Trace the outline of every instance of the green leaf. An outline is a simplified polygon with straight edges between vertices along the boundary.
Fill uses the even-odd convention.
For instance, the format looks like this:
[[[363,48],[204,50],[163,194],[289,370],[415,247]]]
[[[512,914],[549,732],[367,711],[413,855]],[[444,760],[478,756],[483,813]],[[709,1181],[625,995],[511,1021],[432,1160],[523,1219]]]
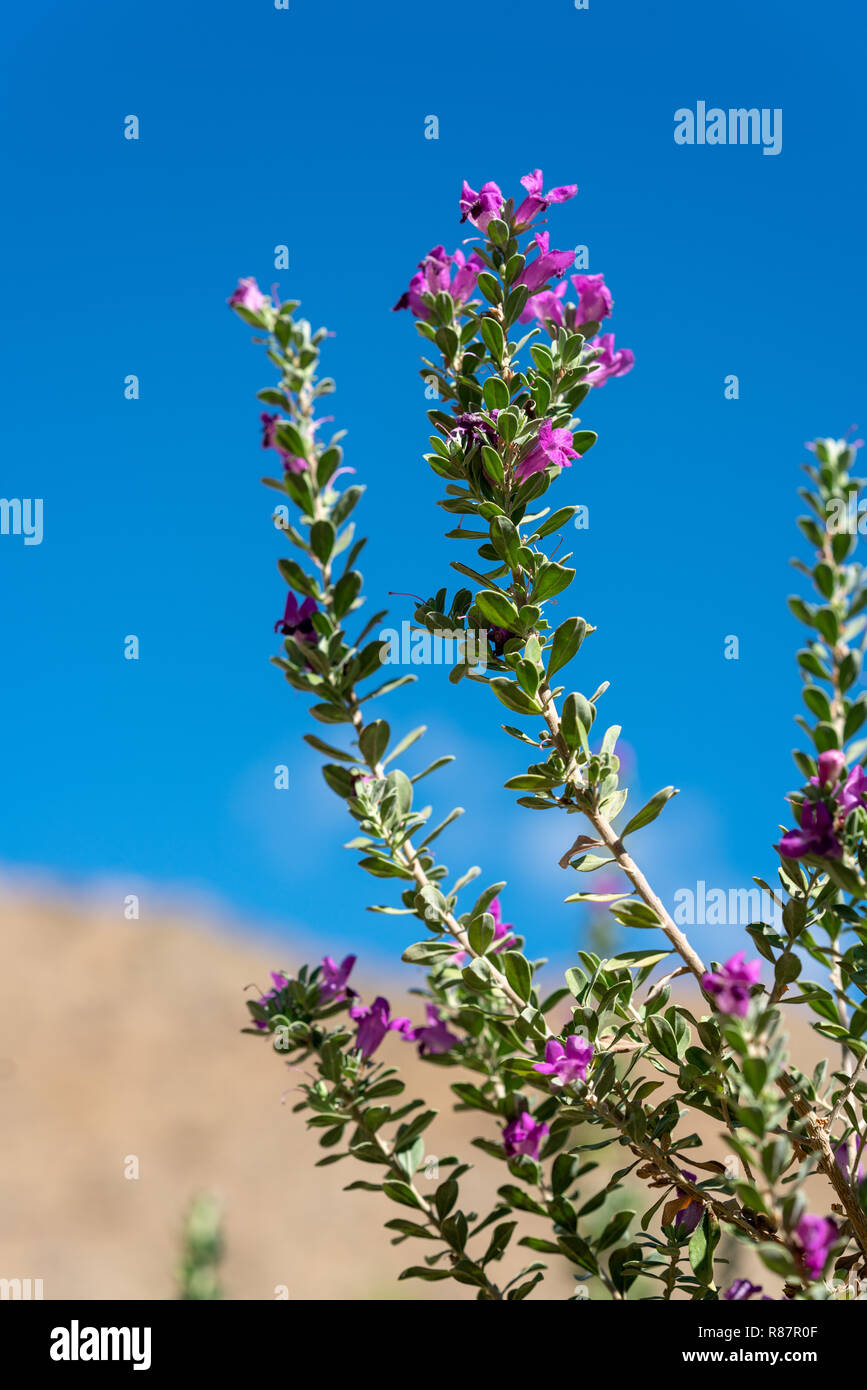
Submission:
[[[660,920],[652,908],[639,899],[628,898],[619,900],[611,905],[609,910],[614,917],[624,925],[635,928],[651,929],[660,927]]]
[[[505,342],[503,330],[498,321],[489,316],[484,316],[480,321],[480,330],[482,338],[494,361],[499,364],[502,360],[504,355]]]
[[[481,271],[477,277],[477,284],[480,291],[490,303],[497,304],[501,302],[503,297],[502,287],[497,279],[489,271]],[[508,394],[505,402],[508,403]]]
[[[597,1254],[616,1242],[626,1231],[635,1214],[633,1210],[623,1209],[615,1213],[600,1235],[594,1243]]]
[[[815,686],[805,686],[802,692],[802,697],[809,710],[819,719],[825,721],[831,721],[831,709],[828,697],[822,690]]]
[[[459,1194],[459,1189],[457,1181],[450,1177],[438,1187],[434,1195],[434,1203],[440,1220],[444,1219],[454,1207]]]
[[[278,568],[283,578],[295,591],[316,599],[322,598],[315,580],[305,574],[299,565],[294,561],[282,556],[278,561]]]
[[[483,589],[476,594],[475,601],[476,606],[485,618],[496,626],[518,633],[521,626],[518,612],[513,603],[505,595],[493,590]]]
[[[650,800],[628,823],[621,833],[621,839],[627,835],[643,827],[656,819],[669,799],[678,794],[678,789],[670,786],[659,790]]]
[[[310,540],[311,548],[315,556],[323,565],[327,563],[331,555],[335,539],[335,528],[329,520],[317,520],[310,528]]]
[[[426,941],[413,944],[406,948],[401,957],[403,961],[407,963],[429,965],[445,960],[457,952],[457,943],[453,941],[444,942],[440,941]]]
[[[519,551],[521,542],[519,534],[515,526],[507,517],[498,515],[493,518],[490,524],[491,541],[497,553],[509,566],[511,570],[516,571],[520,569]],[[516,631],[520,629],[520,619],[515,609],[515,625],[509,629]],[[508,624],[497,624],[501,626],[511,626]],[[476,601],[478,607],[478,595]]]
[[[619,1293],[626,1293],[639,1274],[642,1260],[642,1249],[636,1242],[614,1251],[609,1258],[609,1271],[613,1284]]]
[[[576,750],[581,747],[589,761],[590,753],[587,733],[593,722],[593,709],[584,696],[577,692],[571,692],[564,701],[561,718],[561,732],[570,749]]]
[[[574,504],[558,509],[533,533],[533,539],[541,539],[565,527],[578,509]]]
[[[510,1207],[543,1216],[548,1214],[544,1206],[533,1198],[521,1188],[513,1185],[508,1185],[498,1189],[498,1194]]]
[[[423,1209],[421,1199],[410,1184],[396,1179],[387,1179],[383,1184],[383,1190],[390,1199],[398,1203],[418,1209]]]
[[[372,767],[380,762],[388,746],[390,731],[388,723],[383,720],[376,720],[364,727],[359,739],[359,746],[366,761]]]
[[[679,1061],[679,1055],[677,1038],[671,1025],[666,1018],[652,1015],[646,1019],[646,1028],[648,1039],[652,1045],[667,1059],[674,1062]]]
[[[586,635],[587,625],[581,617],[569,617],[555,631],[547,667],[547,673],[549,680],[554,673],[567,665],[578,651]]]
[[[334,589],[333,602],[334,612],[339,619],[345,616],[349,611],[361,590],[362,584],[362,575],[358,572],[350,569],[338,582]]]
[[[495,375],[486,379],[483,388],[483,396],[486,407],[490,410],[501,410],[507,408],[509,403],[509,389],[503,380]]]
[[[332,724],[352,723],[351,715],[342,707],[326,703],[312,705],[309,712],[320,722]]]
[[[505,677],[495,677],[489,683],[491,688],[499,700],[508,708],[516,712],[528,715],[537,715],[541,713],[541,707],[538,701],[527,695],[520,686]]]
[[[311,734],[304,734],[303,737],[305,742],[318,751],[322,753],[347,763],[354,763],[357,761],[354,756],[334,747],[320,739],[316,736]]]
[[[532,593],[533,600],[541,602],[560,593],[570,585],[575,575],[575,570],[564,567],[554,562],[550,562],[544,569],[535,584]]]
[[[506,951],[499,956],[499,960],[503,963],[507,979],[512,987],[524,1001],[529,1000],[532,989],[532,975],[529,963],[521,953],[516,951]]]
[[[699,1224],[689,1241],[689,1262],[700,1284],[707,1286],[712,1285],[714,1268],[713,1253],[720,1236],[717,1222],[709,1212],[705,1211]]]

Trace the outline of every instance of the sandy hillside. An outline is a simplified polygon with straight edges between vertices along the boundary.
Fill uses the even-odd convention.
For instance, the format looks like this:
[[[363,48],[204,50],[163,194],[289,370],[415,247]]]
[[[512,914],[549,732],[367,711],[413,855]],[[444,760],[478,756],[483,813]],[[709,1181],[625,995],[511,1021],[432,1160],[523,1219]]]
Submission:
[[[345,1183],[374,1173],[348,1160],[320,1170],[312,1165],[323,1153],[292,1110],[291,1073],[266,1044],[239,1032],[246,1020],[243,985],[265,981],[275,961],[275,947],[210,931],[179,921],[124,922],[62,903],[5,895],[0,910],[0,1277],[43,1278],[45,1298],[171,1298],[180,1224],[189,1200],[200,1190],[214,1191],[224,1203],[227,1252],[223,1275],[229,1298],[273,1299],[276,1285],[287,1285],[291,1297],[323,1299],[440,1297],[441,1284],[396,1283],[395,1274],[422,1255],[417,1242],[392,1249],[382,1223],[403,1211],[376,1194],[342,1192]],[[435,1133],[442,1154],[460,1152],[485,1166],[490,1161],[467,1146],[468,1125],[448,1111],[448,1073],[417,1062],[414,1049],[391,1036],[381,1051],[400,1061],[410,1088],[447,1112]],[[124,1177],[129,1155],[138,1158],[139,1179]],[[293,960],[291,945],[279,949],[280,963]],[[534,1257],[524,1250],[516,1256],[522,1265]],[[447,1297],[462,1296],[450,1282]]]
[[[3,892],[0,910],[0,1278],[42,1278],[45,1298],[171,1298],[183,1213],[196,1192],[213,1191],[223,1202],[227,1243],[224,1282],[228,1298],[271,1299],[282,1284],[295,1299],[473,1298],[453,1284],[396,1283],[396,1273],[425,1254],[416,1241],[393,1249],[382,1223],[405,1212],[376,1194],[342,1192],[344,1184],[374,1172],[348,1160],[319,1170],[312,1165],[322,1154],[300,1116],[292,1115],[292,1073],[265,1043],[238,1032],[245,1022],[243,986],[268,980],[268,968],[305,958],[303,951],[237,937],[179,920],[128,922],[64,902]],[[428,1134],[429,1152],[456,1153],[478,1165],[464,1181],[465,1201],[473,1201],[487,1173],[499,1184],[509,1179],[503,1167],[468,1146],[477,1118],[451,1114],[448,1084],[466,1074],[425,1066],[410,1047],[391,1034],[381,1053],[401,1062],[411,1095],[422,1095],[443,1112]],[[565,1262],[553,1260],[540,1296],[560,1299],[573,1288]],[[360,978],[355,984],[367,996],[384,987],[401,1006],[399,987]],[[536,1256],[516,1249],[503,1266],[509,1277]],[[131,1155],[138,1159],[138,1179],[124,1176]],[[543,1224],[529,1217],[527,1230],[543,1234]],[[626,1157],[615,1148],[612,1162],[621,1167]],[[740,1273],[754,1270],[738,1255]],[[622,1205],[638,1206],[625,1193]]]

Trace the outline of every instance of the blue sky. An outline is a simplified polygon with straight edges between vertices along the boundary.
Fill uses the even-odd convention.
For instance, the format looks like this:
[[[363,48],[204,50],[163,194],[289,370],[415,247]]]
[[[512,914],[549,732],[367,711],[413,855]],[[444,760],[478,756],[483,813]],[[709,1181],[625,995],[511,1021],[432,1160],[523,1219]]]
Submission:
[[[860,146],[865,96],[849,65],[866,27],[855,4],[730,3],[722,7],[595,0],[582,12],[568,0],[420,6],[293,0],[285,13],[259,3],[65,7],[37,1],[9,16],[4,78],[5,298],[3,496],[44,498],[44,543],[1,535],[4,785],[0,865],[84,887],[106,879],[118,896],[203,898],[236,919],[375,953],[404,943],[407,922],[364,913],[384,893],[340,847],[351,828],[303,742],[305,706],[267,663],[283,598],[258,439],[256,390],[272,381],[266,360],[224,305],[239,275],[253,275],[336,332],[326,351],[349,462],[366,485],[367,593],[378,608],[387,589],[431,594],[450,574],[437,482],[420,459],[428,433],[412,323],[389,310],[421,256],[438,241],[457,247],[459,183],[493,178],[509,191],[536,165],[551,184],[577,181],[580,194],[551,220],[553,245],[585,244],[614,291],[616,340],[636,353],[635,371],[590,396],[582,419],[601,442],[558,483],[555,499],[588,504],[591,529],[573,537],[578,576],[569,604],[600,628],[570,672],[585,693],[610,679],[599,719],[621,725],[638,758],[638,796],[672,782],[683,792],[634,848],[665,896],[700,879],[728,889],[774,871],[773,842],[794,777],[797,624],[786,613],[804,439],[867,425],[863,396]],[[454,872],[478,862],[487,882],[509,877],[505,915],[529,935],[534,952],[567,959],[584,937],[587,916],[561,899],[588,882],[555,868],[575,823],[519,809],[501,783],[523,766],[483,690],[423,668],[419,684],[392,697],[387,714],[396,729],[428,724],[427,753],[457,752],[459,761],[427,785],[439,811],[460,803],[469,813],[442,846]],[[697,103],[783,109],[783,151],[674,144],[674,111]],[[708,928],[697,943],[717,956],[730,944]],[[289,764],[290,791],[273,789],[274,764]],[[141,660],[122,659],[126,634],[140,637]],[[291,269],[274,271],[273,247],[288,244]],[[140,376],[141,399],[124,400],[126,374]],[[140,141],[122,138],[127,114],[140,117]],[[727,635],[739,636],[740,660],[722,659]],[[740,399],[724,399],[726,374],[738,374]],[[439,117],[440,139],[424,140],[424,118]]]

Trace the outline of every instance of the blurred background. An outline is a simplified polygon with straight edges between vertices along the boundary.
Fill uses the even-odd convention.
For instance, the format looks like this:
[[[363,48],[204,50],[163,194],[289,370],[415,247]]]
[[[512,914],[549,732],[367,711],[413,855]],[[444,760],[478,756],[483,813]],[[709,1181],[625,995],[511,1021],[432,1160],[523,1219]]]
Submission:
[[[406,941],[404,920],[367,914],[377,890],[341,847],[348,823],[302,738],[305,705],[267,664],[284,598],[254,392],[272,382],[271,367],[224,305],[239,276],[253,275],[334,331],[324,362],[339,388],[329,405],[365,494],[367,600],[399,627],[413,600],[452,581],[437,482],[420,459],[428,434],[415,330],[391,308],[430,246],[462,244],[457,201],[462,178],[519,193],[519,176],[541,165],[547,186],[576,181],[580,194],[549,219],[553,246],[584,245],[615,294],[612,329],[637,366],[586,401],[582,419],[601,439],[553,496],[589,506],[590,527],[566,539],[579,571],[574,603],[598,629],[573,669],[582,691],[610,679],[599,720],[624,726],[635,803],[670,782],[682,793],[641,837],[640,858],[670,907],[679,888],[749,888],[753,874],[772,877],[800,698],[793,653],[802,637],[786,609],[804,440],[865,424],[860,332],[865,306],[857,153],[866,100],[847,59],[865,35],[855,3],[730,3],[721,11],[607,0],[419,6],[292,0],[284,11],[268,3],[73,7],[38,0],[8,16],[2,100],[4,186],[3,497],[44,499],[43,543],[0,534],[3,749],[0,815],[0,1274],[45,1278],[45,1296],[169,1297],[183,1213],[196,1191],[211,1187],[225,1200],[230,1297],[273,1297],[277,1284],[321,1298],[388,1296],[404,1253],[382,1249],[381,1217],[361,1193],[334,1200],[342,1169],[311,1170],[312,1143],[281,1099],[287,1076],[242,1036],[244,986],[309,957],[358,951],[362,980],[397,997],[412,981],[396,962]],[[419,681],[381,707],[399,733],[424,722],[431,730],[410,770],[447,751],[458,759],[429,786],[438,810],[468,809],[441,849],[454,872],[478,863],[487,882],[510,877],[502,908],[557,974],[597,930],[585,910],[562,901],[582,884],[555,866],[569,839],[562,823],[521,810],[501,784],[523,764],[478,685],[447,686],[441,668],[417,668]],[[674,144],[674,111],[697,105],[782,109],[783,151]],[[699,926],[692,934],[703,953],[724,959],[737,929]],[[123,1177],[128,1154],[140,1157],[140,1177]],[[123,138],[128,116],[138,117],[140,139]],[[279,764],[290,768],[287,791],[273,785]],[[277,247],[288,246],[289,269],[274,269]],[[123,657],[129,635],[139,639],[139,660]]]

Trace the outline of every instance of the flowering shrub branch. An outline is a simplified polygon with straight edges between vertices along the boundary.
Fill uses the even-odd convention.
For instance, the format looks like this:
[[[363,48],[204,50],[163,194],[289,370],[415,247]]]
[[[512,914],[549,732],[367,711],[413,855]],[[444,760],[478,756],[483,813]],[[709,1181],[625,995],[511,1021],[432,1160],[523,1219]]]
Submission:
[[[427,632],[459,631],[468,639],[449,678],[486,684],[501,705],[532,727],[502,726],[533,758],[505,784],[528,810],[580,814],[588,825],[559,859],[564,870],[620,867],[630,888],[614,893],[575,892],[566,901],[604,902],[625,927],[661,930],[668,943],[604,959],[582,950],[563,987],[544,997],[520,936],[502,917],[499,881],[462,909],[463,892],[481,871],[472,867],[451,884],[431,845],[462,813],[455,809],[431,830],[432,807],[417,805],[416,786],[447,757],[411,775],[393,765],[425,732],[416,728],[393,745],[390,726],[364,708],[415,677],[400,675],[368,689],[385,662],[379,611],[351,637],[363,599],[353,515],[364,488],[344,486],[340,435],[321,441],[315,405],[334,385],[317,377],[320,332],[244,280],[229,302],[264,338],[280,384],[261,393],[263,446],[280,458],[283,476],[264,480],[290,501],[275,516],[295,555],[278,563],[289,590],[282,619],[283,654],[273,659],[291,685],[313,699],[313,718],[350,734],[349,748],[304,735],[326,759],[322,772],[359,827],[349,845],[368,874],[397,881],[403,905],[371,908],[416,917],[428,931],[402,958],[425,969],[425,1023],[393,1017],[384,997],[362,1004],[348,984],[355,958],[274,975],[274,990],[249,1004],[254,1033],[267,1033],[295,1068],[311,1059],[318,1077],[301,1083],[302,1101],[330,1164],[351,1156],[381,1170],[363,1184],[414,1212],[386,1223],[397,1239],[433,1240],[439,1247],[402,1276],[455,1280],[476,1288],[479,1299],[524,1299],[543,1277],[545,1265],[531,1263],[500,1288],[489,1276],[528,1215],[543,1219],[545,1234],[520,1236],[519,1245],[568,1260],[579,1286],[594,1276],[614,1299],[627,1297],[637,1280],[656,1297],[717,1298],[728,1246],[718,1250],[722,1230],[753,1247],[792,1297],[828,1297],[827,1271],[861,1274],[867,1259],[867,1232],[858,1156],[863,1143],[865,958],[862,757],[867,745],[846,745],[865,719],[864,697],[849,697],[861,663],[852,643],[867,623],[859,568],[845,564],[854,542],[829,533],[828,500],[859,486],[847,474],[855,446],[818,440],[803,531],[815,546],[819,607],[792,600],[793,609],[818,635],[799,656],[815,753],[794,755],[808,785],[791,799],[800,825],[781,839],[780,895],[784,935],[762,923],[747,930],[775,974],[768,991],[743,951],[709,971],[633,858],[632,837],[659,815],[676,789],[666,786],[617,830],[629,793],[620,785],[617,724],[590,743],[605,684],[588,696],[557,683],[594,628],[581,616],[550,622],[548,604],[566,594],[576,574],[559,546],[576,507],[537,508],[548,488],[596,442],[575,413],[592,390],[631,370],[633,355],[600,331],[614,304],[603,275],[571,275],[575,252],[552,249],[539,219],[577,192],[567,185],[546,192],[539,170],[527,176],[518,207],[492,183],[461,190],[460,213],[478,234],[471,254],[434,247],[394,307],[409,310],[426,345],[421,374],[437,397],[427,463],[446,482],[441,507],[460,521],[448,538],[476,545],[477,564],[451,563],[470,586],[417,603],[414,621]],[[451,1171],[428,1199],[418,1186],[432,1112],[420,1101],[386,1105],[405,1090],[396,1071],[372,1060],[390,1030],[415,1046],[426,1062],[472,1075],[452,1086],[459,1108],[478,1112],[489,1128],[473,1142],[510,1174],[485,1216],[460,1209],[461,1162],[437,1160]],[[840,1071],[804,1078],[788,1064],[781,1009],[805,1002],[843,1050]],[[809,1213],[804,1183],[818,1167],[833,1187],[832,1216]],[[619,1196],[638,1182],[660,1191],[637,1225]],[[717,1149],[683,1126],[691,1108],[722,1127]],[[593,1182],[596,1150],[617,1145],[627,1164]],[[829,985],[800,983],[801,950],[822,964]],[[671,996],[678,976],[693,977],[694,1007]],[[722,1296],[742,1299],[760,1291],[737,1279]],[[666,974],[649,986],[652,971],[666,960]]]

